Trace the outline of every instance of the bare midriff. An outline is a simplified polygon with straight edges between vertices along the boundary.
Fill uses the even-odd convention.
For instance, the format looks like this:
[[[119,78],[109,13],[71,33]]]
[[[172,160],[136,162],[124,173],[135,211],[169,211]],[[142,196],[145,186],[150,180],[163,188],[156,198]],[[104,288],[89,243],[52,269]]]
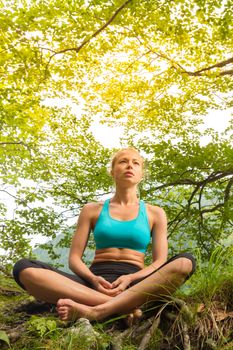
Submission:
[[[125,262],[133,264],[141,268],[142,270],[144,267],[144,253],[139,252],[131,249],[123,248],[103,248],[105,249],[100,249],[96,250],[94,259],[92,263],[111,261],[121,262]]]

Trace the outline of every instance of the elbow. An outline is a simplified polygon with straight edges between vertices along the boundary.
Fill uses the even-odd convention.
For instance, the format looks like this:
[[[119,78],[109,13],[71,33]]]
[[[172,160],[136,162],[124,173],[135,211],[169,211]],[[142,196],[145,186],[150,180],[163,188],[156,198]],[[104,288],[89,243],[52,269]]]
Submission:
[[[69,269],[73,271],[72,269],[73,265],[70,259],[69,260],[68,265]]]
[[[68,264],[69,268],[69,269],[73,271],[74,264],[73,260],[74,260],[72,256],[69,256]]]
[[[70,257],[69,255],[68,265],[70,270],[74,271],[76,266],[77,266],[77,263],[81,260],[77,255],[75,256],[71,255]]]

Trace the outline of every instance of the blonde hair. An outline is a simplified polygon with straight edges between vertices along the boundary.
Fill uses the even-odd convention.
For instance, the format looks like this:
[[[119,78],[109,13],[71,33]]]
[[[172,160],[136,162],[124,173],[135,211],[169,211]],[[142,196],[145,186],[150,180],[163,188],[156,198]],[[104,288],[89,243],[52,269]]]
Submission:
[[[142,162],[142,168],[144,172],[144,158],[142,157],[137,149],[132,147],[128,147],[130,148],[124,148],[117,151],[113,156],[111,162],[111,170],[113,170],[115,163],[121,152],[126,151],[133,151],[138,154]]]

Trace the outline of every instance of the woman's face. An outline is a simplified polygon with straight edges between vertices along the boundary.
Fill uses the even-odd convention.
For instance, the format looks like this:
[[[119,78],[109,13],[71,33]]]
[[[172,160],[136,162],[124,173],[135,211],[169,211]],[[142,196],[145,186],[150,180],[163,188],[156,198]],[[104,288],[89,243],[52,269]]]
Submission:
[[[116,183],[121,182],[135,184],[139,183],[141,181],[143,174],[143,162],[142,158],[137,151],[131,150],[121,150],[117,155],[115,159],[111,173]]]

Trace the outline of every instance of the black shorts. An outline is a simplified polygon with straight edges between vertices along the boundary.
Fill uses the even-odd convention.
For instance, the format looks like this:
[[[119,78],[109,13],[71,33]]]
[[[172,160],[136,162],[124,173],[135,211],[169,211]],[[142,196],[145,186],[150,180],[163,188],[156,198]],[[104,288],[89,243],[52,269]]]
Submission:
[[[108,262],[101,262],[95,263],[91,265],[90,270],[93,274],[97,276],[101,276],[111,283],[115,281],[119,277],[123,275],[132,274],[137,272],[141,270],[139,267],[133,264],[124,262],[106,261]],[[13,275],[16,282],[24,289],[25,288],[19,279],[19,275],[21,271],[27,268],[41,268],[51,270],[72,280],[88,287],[94,289],[90,282],[74,274],[67,273],[55,268],[51,265],[42,262],[37,260],[21,259],[14,266],[13,271]],[[129,286],[131,286],[136,284],[157,271],[174,260],[184,257],[192,261],[192,270],[187,279],[191,276],[195,270],[196,264],[194,257],[188,253],[182,253],[172,257],[157,269],[151,273],[144,277],[136,280]]]

